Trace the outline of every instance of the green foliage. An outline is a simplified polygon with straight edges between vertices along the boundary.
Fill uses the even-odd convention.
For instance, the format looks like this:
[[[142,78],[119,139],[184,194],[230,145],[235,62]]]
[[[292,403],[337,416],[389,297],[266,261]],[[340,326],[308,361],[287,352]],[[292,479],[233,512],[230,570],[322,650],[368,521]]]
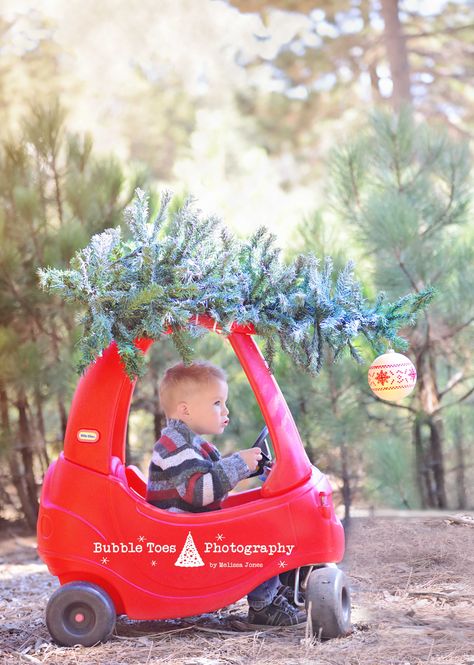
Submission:
[[[414,461],[413,449],[407,437],[381,436],[379,435],[371,439],[368,446],[368,454],[369,460],[367,464],[368,469],[367,491],[369,496],[378,504],[387,505],[404,509],[414,509],[419,508],[419,501],[414,474]]]
[[[466,370],[472,363],[474,284],[472,265],[474,260],[473,227],[469,207],[472,194],[471,162],[467,143],[455,140],[442,130],[417,121],[406,107],[399,114],[373,113],[367,128],[357,139],[335,151],[332,163],[332,190],[335,207],[351,233],[349,241],[358,240],[373,274],[374,287],[394,294],[408,288],[420,293],[429,285],[436,289],[437,298],[415,330],[408,333],[412,355],[416,364],[419,381],[404,415],[422,424],[412,435],[417,454],[413,460],[417,467],[418,494],[425,507],[447,507],[446,488],[450,486],[447,462],[452,433],[444,425],[447,413],[457,404],[465,404],[472,393],[472,374]],[[386,474],[381,476],[382,463],[380,459],[377,473],[382,479],[382,487],[388,488],[388,470],[393,469],[393,478],[402,472],[391,462],[387,451]],[[368,416],[386,420],[386,405],[377,405]]]
[[[333,201],[337,210],[349,223],[363,246],[372,252],[376,273],[376,282],[379,287],[394,292],[407,288],[421,290],[428,284],[443,286],[440,277],[447,274],[444,269],[446,256],[452,254],[451,247],[453,240],[467,221],[470,196],[470,159],[467,145],[449,139],[444,132],[424,124],[416,124],[409,109],[405,108],[397,115],[379,112],[373,113],[368,127],[357,140],[334,151],[331,176]]]
[[[0,141],[0,387],[5,390],[6,400],[10,405],[12,424],[18,392],[23,390],[30,405],[31,431],[35,431],[36,423],[46,422],[49,411],[61,407],[62,413],[53,416],[56,423],[65,418],[67,400],[73,388],[71,379],[74,375],[71,359],[74,336],[74,306],[66,306],[56,298],[52,298],[38,289],[37,266],[46,264],[64,267],[79,249],[85,245],[93,234],[103,231],[105,226],[120,223],[124,208],[131,200],[138,176],[127,179],[117,160],[92,156],[92,141],[89,135],[81,136],[67,133],[64,110],[55,102],[45,107],[38,103],[21,124],[23,130]],[[104,323],[99,317],[93,324],[94,334],[101,336]],[[62,431],[49,432],[49,440],[61,439]]]
[[[333,203],[351,233],[350,242],[355,239],[366,254],[374,274],[374,285],[392,295],[408,288],[420,292],[430,285],[436,289],[437,297],[429,311],[429,326],[433,339],[429,344],[419,336],[411,340],[419,357],[430,347],[430,352],[445,355],[451,351],[451,344],[435,342],[438,329],[445,340],[457,335],[456,349],[462,346],[461,336],[467,335],[472,321],[474,282],[471,266],[474,260],[473,226],[469,208],[472,195],[471,162],[467,144],[452,139],[444,132],[425,123],[416,123],[409,109],[405,108],[400,114],[374,113],[365,131],[354,141],[336,150],[333,155],[331,178]],[[459,358],[452,358],[452,364],[458,364]]]
[[[381,294],[374,304],[367,304],[354,277],[351,263],[335,275],[331,259],[327,258],[321,264],[314,255],[300,255],[289,264],[282,261],[274,236],[261,226],[247,241],[238,240],[216,218],[203,216],[188,199],[178,207],[170,207],[170,194],[166,192],[161,196],[160,207],[154,217],[149,215],[148,197],[138,188],[135,199],[125,215],[131,235],[124,240],[120,228],[110,229],[94,236],[87,247],[75,255],[68,270],[44,269],[39,271],[42,288],[59,293],[67,300],[82,305],[84,334],[80,342],[80,369],[84,370],[114,339],[129,376],[140,375],[143,370],[143,357],[133,344],[137,337],[149,337],[155,339],[170,328],[175,345],[185,361],[190,362],[192,351],[185,329],[195,327],[190,318],[197,314],[208,314],[223,326],[224,332],[228,333],[233,322],[254,324],[256,331],[266,340],[271,362],[277,340],[297,365],[312,373],[320,372],[324,346],[328,345],[339,355],[346,346],[354,358],[360,359],[354,341],[363,334],[373,347],[380,350],[386,342],[402,348],[405,342],[397,335],[398,327],[414,322],[415,313],[429,301],[431,294],[429,290],[415,296],[409,295],[394,303],[387,303]]]

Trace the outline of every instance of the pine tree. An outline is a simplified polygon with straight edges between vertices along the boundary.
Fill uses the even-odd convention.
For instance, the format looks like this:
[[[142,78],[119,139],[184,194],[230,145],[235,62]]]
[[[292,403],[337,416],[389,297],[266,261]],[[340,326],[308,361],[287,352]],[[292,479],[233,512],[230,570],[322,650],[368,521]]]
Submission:
[[[37,283],[37,266],[46,262],[63,267],[91,235],[120,222],[124,207],[131,201],[137,181],[132,182],[128,193],[122,169],[112,159],[94,159],[90,136],[70,135],[66,130],[65,114],[59,104],[46,107],[37,104],[24,121],[22,131],[15,137],[1,140],[0,150],[0,451],[5,457],[26,520],[31,528],[35,528],[37,515],[37,492],[42,474],[49,464],[47,441],[57,447],[62,440],[67,422],[67,400],[72,384],[73,365],[71,357],[77,332],[74,322],[75,307],[40,292]]]
[[[415,399],[410,406],[403,406],[413,416],[413,436],[417,465],[418,484],[424,506],[447,508],[444,457],[444,410],[467,399],[474,390],[470,373],[466,371],[471,355],[467,337],[472,334],[474,305],[472,267],[474,257],[473,230],[469,214],[471,191],[469,176],[470,161],[467,146],[453,141],[438,128],[430,128],[426,123],[416,124],[409,110],[405,109],[398,116],[376,113],[365,135],[341,147],[334,155],[332,177],[336,207],[372,261],[375,288],[386,290],[390,296],[409,288],[420,295],[429,284],[436,288],[438,297],[408,337],[416,359],[418,386]]]
[[[163,332],[171,330],[173,340],[185,363],[192,358],[191,336],[197,333],[192,317],[206,313],[222,326],[225,334],[229,333],[232,323],[251,323],[266,342],[270,363],[277,341],[296,364],[311,373],[318,373],[322,364],[325,345],[334,350],[336,357],[346,348],[357,361],[361,358],[354,341],[361,335],[377,350],[382,350],[387,343],[405,349],[406,343],[397,333],[399,327],[414,323],[416,314],[432,297],[429,289],[389,303],[380,295],[374,303],[366,303],[350,263],[336,274],[329,257],[320,262],[313,254],[300,255],[290,263],[284,262],[274,236],[261,226],[248,240],[242,241],[232,235],[216,217],[202,215],[189,198],[180,206],[170,206],[170,193],[163,193],[158,210],[150,216],[147,194],[138,189],[133,203],[125,215],[131,236],[123,238],[120,228],[108,229],[92,238],[88,246],[76,254],[69,269],[40,269],[40,282],[44,288],[61,294],[66,300],[82,305],[84,333],[79,343],[80,355],[79,369],[84,370],[114,340],[130,378],[144,372],[144,360],[134,343],[138,337],[158,338]]]

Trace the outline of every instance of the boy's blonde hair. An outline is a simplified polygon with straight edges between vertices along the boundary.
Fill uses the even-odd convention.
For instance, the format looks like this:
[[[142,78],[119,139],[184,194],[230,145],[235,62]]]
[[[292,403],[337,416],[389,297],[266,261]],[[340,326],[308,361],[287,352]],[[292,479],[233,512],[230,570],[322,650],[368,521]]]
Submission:
[[[207,361],[196,361],[189,365],[180,362],[168,368],[159,384],[159,397],[161,406],[167,418],[176,406],[186,395],[188,391],[198,388],[201,385],[207,383],[213,379],[217,379],[226,382],[227,378],[226,373],[220,368]]]

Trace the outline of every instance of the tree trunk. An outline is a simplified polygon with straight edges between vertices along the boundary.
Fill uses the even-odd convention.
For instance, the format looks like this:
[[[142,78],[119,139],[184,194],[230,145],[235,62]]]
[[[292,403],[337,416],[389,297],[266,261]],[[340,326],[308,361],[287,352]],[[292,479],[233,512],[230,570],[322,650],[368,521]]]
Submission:
[[[57,403],[61,428],[62,439],[64,442],[67,425],[67,412],[62,397],[58,393],[57,398]]]
[[[18,427],[20,446],[20,452],[23,464],[23,472],[27,497],[32,510],[36,518],[38,513],[38,505],[37,488],[34,473],[34,465],[33,444],[27,410],[28,405],[26,395],[23,389],[19,389],[16,405],[18,412]]]
[[[384,37],[393,85],[392,99],[394,107],[397,111],[402,105],[411,103],[412,99],[410,85],[410,70],[406,42],[399,16],[398,0],[381,0],[382,12],[384,23]]]
[[[349,468],[349,457],[347,444],[343,441],[340,446],[341,456],[341,461],[342,491],[344,510],[344,523],[345,527],[349,526],[351,516],[350,514],[352,502],[352,493],[351,480]]]
[[[23,514],[28,525],[32,529],[36,528],[37,513],[29,498],[24,475],[21,468],[17,455],[17,450],[13,449],[9,451],[8,459],[8,463],[11,480],[15,488]],[[8,396],[6,388],[3,382],[0,382],[0,413],[2,436],[3,441],[10,447],[12,442],[12,435],[10,423],[8,404]]]
[[[31,503],[22,471],[17,455],[17,451],[12,449],[9,459],[9,467],[12,481],[15,487],[21,506],[21,508],[27,524],[30,529],[35,530],[37,521],[38,514],[37,505],[36,507]]]
[[[465,510],[467,506],[466,471],[465,466],[464,436],[462,415],[460,414],[456,418],[454,428],[454,441],[456,457],[456,485],[458,509]]]
[[[429,422],[430,430],[430,441],[431,463],[432,471],[435,483],[435,507],[442,509],[447,508],[447,499],[445,487],[445,477],[443,455],[442,449],[444,434],[444,426],[441,418],[439,414],[432,417]]]
[[[34,395],[35,399],[36,417],[37,427],[40,437],[41,443],[39,452],[40,460],[42,465],[43,475],[46,471],[50,462],[46,446],[46,432],[43,411],[43,398],[39,389],[36,386]]]
[[[8,450],[11,444],[11,436],[9,420],[8,399],[5,387],[3,381],[0,380],[0,444],[2,448]],[[3,487],[4,483],[2,478],[2,484],[0,487],[1,492],[0,503],[0,510],[2,510],[4,504],[7,500],[7,494]]]
[[[419,415],[415,419],[413,429],[413,441],[415,449],[416,477],[416,483],[420,498],[422,508],[426,509],[430,503],[428,496],[428,487],[426,475],[426,470],[424,457],[421,422]]]
[[[424,422],[428,426],[429,434],[425,462],[428,470],[429,478],[428,497],[430,502],[429,507],[436,508],[447,508],[447,501],[445,485],[445,475],[443,454],[444,427],[441,415],[438,410],[440,405],[438,388],[436,382],[436,369],[428,348],[424,349],[417,358],[417,371],[419,382],[419,393]]]
[[[11,438],[11,434],[9,417],[8,402],[8,397],[4,383],[1,379],[0,382],[0,413],[1,425],[2,443],[7,447],[9,446]]]

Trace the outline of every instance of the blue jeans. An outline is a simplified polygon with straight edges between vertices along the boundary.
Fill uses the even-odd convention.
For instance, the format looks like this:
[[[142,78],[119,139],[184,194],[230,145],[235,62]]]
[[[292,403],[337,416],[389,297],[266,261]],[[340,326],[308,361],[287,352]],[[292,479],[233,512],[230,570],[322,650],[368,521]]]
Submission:
[[[249,593],[247,597],[249,606],[256,610],[260,610],[271,603],[275,597],[280,584],[279,576],[275,576],[265,581]]]

